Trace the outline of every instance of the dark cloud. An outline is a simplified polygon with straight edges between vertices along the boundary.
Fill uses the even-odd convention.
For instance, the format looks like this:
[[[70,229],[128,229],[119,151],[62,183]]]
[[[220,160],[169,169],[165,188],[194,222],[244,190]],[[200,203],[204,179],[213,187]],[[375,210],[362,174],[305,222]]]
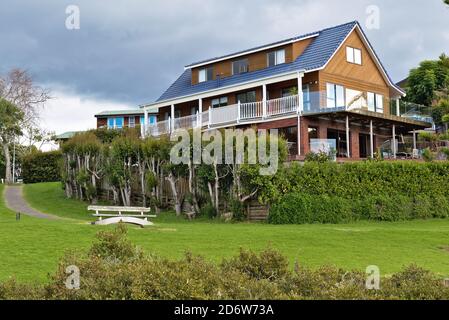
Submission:
[[[396,1],[386,0],[362,1],[358,0],[336,1],[332,0],[274,1],[255,0],[249,1],[235,0],[217,1],[205,0],[183,1],[179,0],[153,1],[136,0],[132,1],[57,1],[51,0],[31,1],[6,1],[2,0],[0,14],[0,73],[14,66],[29,69],[39,82],[50,86],[65,87],[79,95],[134,105],[154,100],[183,71],[183,66],[195,61],[319,29],[348,21],[359,20],[364,27],[367,5],[377,5],[380,9],[380,30],[366,30],[369,37],[394,80],[399,80],[422,59],[436,57],[444,51],[449,52],[449,11],[440,0],[417,1],[403,0]],[[78,5],[81,11],[81,30],[70,31],[65,28],[65,7],[70,4]]]

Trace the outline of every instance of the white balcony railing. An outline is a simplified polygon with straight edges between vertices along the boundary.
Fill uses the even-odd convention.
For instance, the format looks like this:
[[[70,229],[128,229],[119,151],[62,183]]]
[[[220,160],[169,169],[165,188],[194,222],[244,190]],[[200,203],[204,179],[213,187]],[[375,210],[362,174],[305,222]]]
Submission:
[[[360,93],[348,91],[343,99],[327,99],[327,92],[308,92],[303,95],[303,106],[300,107],[300,100],[298,95],[289,96],[271,100],[246,103],[239,103],[223,107],[215,108],[210,108],[205,112],[192,115],[185,117],[175,118],[173,125],[169,119],[150,126],[146,131],[148,135],[157,136],[170,133],[175,130],[182,129],[203,128],[208,127],[210,128],[249,123],[260,121],[267,121],[285,116],[293,115],[299,113],[306,115],[311,114],[344,111],[366,110],[375,112],[384,113],[384,109],[389,107],[389,99],[384,98],[383,103],[380,107],[377,102],[375,108],[369,105],[366,93]],[[412,111],[402,114],[403,117],[418,118]],[[431,122],[431,118],[420,114],[419,120]]]
[[[264,102],[262,101],[258,101],[260,102],[254,102],[241,104],[240,108],[241,108],[240,114],[240,118],[241,120],[252,119],[262,118],[264,115],[263,110],[264,106]]]
[[[170,133],[174,130],[183,129],[190,129],[200,127],[217,127],[225,125],[231,125],[265,119],[296,113],[298,109],[299,102],[298,95],[286,97],[271,100],[247,103],[240,103],[218,108],[209,108],[208,111],[185,117],[175,118],[172,131],[171,128],[172,124],[170,119],[148,126],[147,135],[156,136]]]
[[[292,95],[294,96],[290,96],[272,100],[267,101],[267,115],[268,117],[273,116],[277,116],[285,114],[297,112],[299,103],[298,99],[298,95]]]
[[[239,116],[239,104],[235,104],[233,105],[216,108],[210,108],[209,111],[209,126],[215,126],[227,124],[233,124],[238,122]]]

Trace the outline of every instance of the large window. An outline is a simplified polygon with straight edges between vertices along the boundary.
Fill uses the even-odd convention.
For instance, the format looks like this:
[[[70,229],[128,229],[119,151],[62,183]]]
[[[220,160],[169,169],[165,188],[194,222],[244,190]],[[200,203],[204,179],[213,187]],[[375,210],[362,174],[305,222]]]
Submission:
[[[276,65],[285,63],[285,49],[281,49],[281,50],[274,51],[267,54],[267,61],[268,67],[274,66]]]
[[[250,91],[242,93],[236,95],[236,101],[240,101],[241,103],[245,103],[256,102],[256,92],[254,91]]]
[[[233,75],[234,75],[242,73],[245,73],[249,71],[249,64],[248,59],[242,59],[240,60],[235,61],[232,63],[232,67]]]
[[[346,54],[347,60],[348,62],[361,65],[362,63],[362,57],[361,50],[359,49],[354,48],[350,47],[346,47]]]
[[[199,83],[211,80],[213,80],[213,67],[207,67],[209,68],[204,68],[199,70]]]
[[[112,118],[108,118],[108,128],[111,129],[119,129],[123,128],[124,120],[124,118],[122,117],[110,117]]]
[[[384,112],[383,99],[383,95],[378,94],[370,92],[367,93],[368,106],[368,110],[374,112],[382,113]]]
[[[223,107],[228,105],[228,99],[225,95],[224,97],[217,98],[212,100],[211,105],[212,103],[212,108],[214,108]]]
[[[344,91],[345,93],[344,87],[339,85],[328,83],[327,84],[327,93],[326,91],[327,97],[327,107],[329,108],[344,107],[345,105],[345,100]]]

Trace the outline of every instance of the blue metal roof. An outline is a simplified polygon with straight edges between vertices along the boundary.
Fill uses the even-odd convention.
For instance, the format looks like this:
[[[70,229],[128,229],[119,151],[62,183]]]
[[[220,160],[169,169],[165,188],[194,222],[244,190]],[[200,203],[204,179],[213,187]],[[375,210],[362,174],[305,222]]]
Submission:
[[[357,21],[347,23],[322,30],[318,32],[312,33],[297,37],[298,39],[306,37],[309,35],[318,34],[312,41],[302,54],[293,62],[274,66],[259,70],[204,82],[194,85],[191,84],[191,68],[186,69],[181,75],[155,102],[159,102],[200,93],[206,91],[238,84],[278,75],[290,72],[303,70],[308,71],[323,68],[356,25],[360,26]],[[242,51],[243,52],[254,50],[258,48]],[[285,40],[278,43],[284,42],[289,40]],[[258,47],[259,49],[266,46]]]

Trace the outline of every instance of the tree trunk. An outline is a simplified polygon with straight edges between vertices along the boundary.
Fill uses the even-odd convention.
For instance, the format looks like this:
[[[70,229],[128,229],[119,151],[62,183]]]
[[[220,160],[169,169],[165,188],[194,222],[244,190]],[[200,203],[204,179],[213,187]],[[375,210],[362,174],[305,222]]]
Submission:
[[[192,202],[191,204],[193,209],[196,214],[199,214],[200,210],[197,198],[196,181],[195,167],[190,159],[189,164],[189,189],[191,196]]]
[[[12,167],[10,155],[9,150],[9,145],[6,143],[2,143],[3,155],[4,153],[5,161],[5,182],[8,183],[12,183]]]
[[[181,215],[182,211],[182,207],[180,197],[176,189],[176,180],[173,174],[171,172],[166,179],[169,181],[172,192],[173,198],[174,198],[176,215],[179,216]]]
[[[217,165],[218,164],[214,163],[215,182],[215,206],[217,214],[218,216],[219,208],[219,177],[218,172]]]

